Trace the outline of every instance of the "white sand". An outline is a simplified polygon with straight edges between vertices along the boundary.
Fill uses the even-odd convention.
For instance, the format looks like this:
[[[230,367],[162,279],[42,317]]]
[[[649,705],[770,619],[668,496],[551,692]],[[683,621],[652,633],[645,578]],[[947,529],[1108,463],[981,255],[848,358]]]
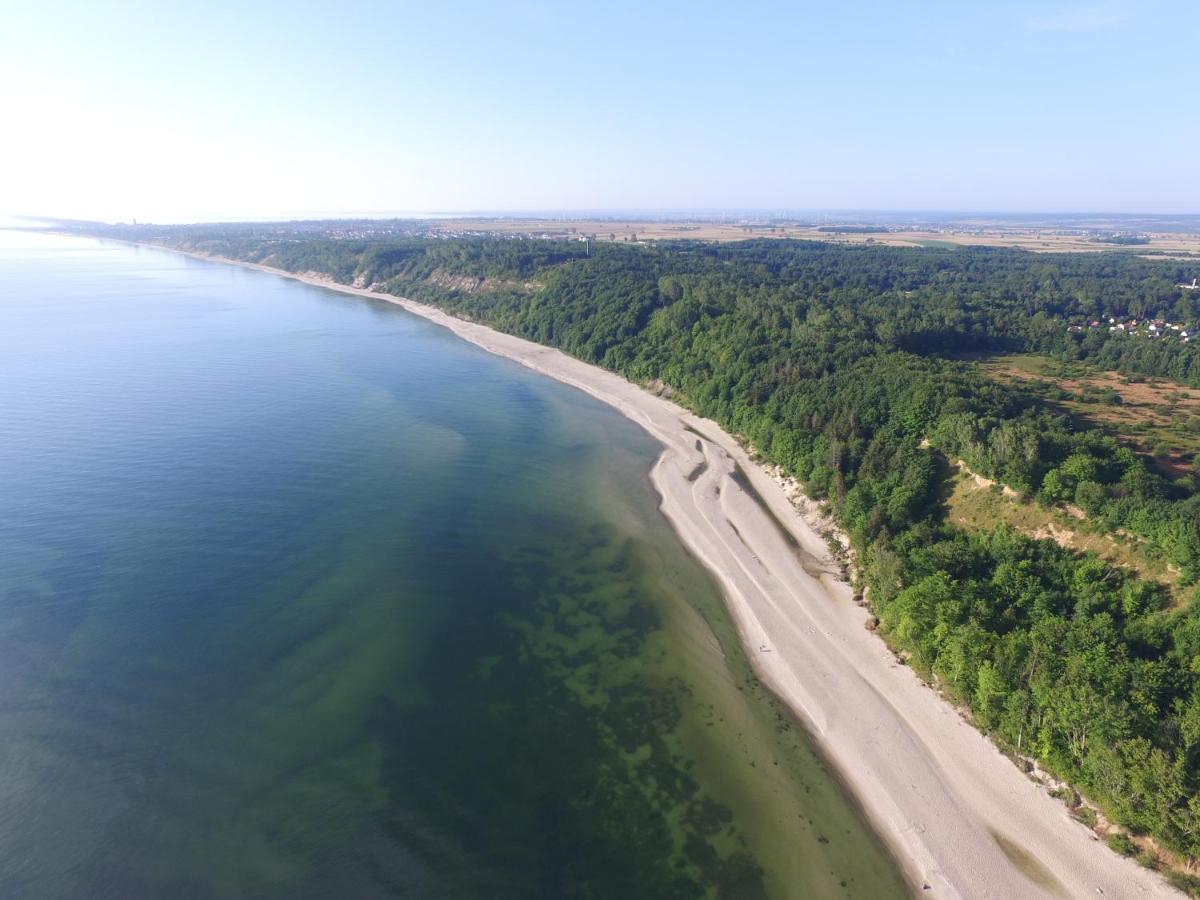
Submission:
[[[731,476],[738,463],[758,493],[811,557],[828,558],[827,545],[791,504],[781,487],[721,428],[610,373],[555,350],[455,318],[431,306],[264,267],[248,266],[340,291],[395,303],[488,350],[591,394],[645,428],[664,448],[651,474],[665,513],[686,545],[720,581],[743,642],[761,679],[803,720],[891,848],[921,896],[952,898],[1123,897],[1181,897],[1158,876],[1109,850],[1041,787],[1033,783],[946,702],[896,659],[879,637],[863,627],[869,613],[853,602],[850,585],[832,575],[811,576],[775,524]],[[999,836],[1036,863],[1018,864],[1005,853],[993,835]],[[1053,877],[1039,881],[1024,873],[1038,869]],[[708,467],[694,482],[687,479],[702,462]]]

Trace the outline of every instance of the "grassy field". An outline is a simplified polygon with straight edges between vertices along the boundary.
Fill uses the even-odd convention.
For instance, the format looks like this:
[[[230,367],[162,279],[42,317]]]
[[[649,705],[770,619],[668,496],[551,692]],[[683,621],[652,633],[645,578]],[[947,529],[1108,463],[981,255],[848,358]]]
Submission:
[[[988,375],[1000,381],[1024,383],[1052,405],[1096,427],[1102,428],[1141,452],[1152,456],[1162,472],[1172,479],[1197,476],[1196,458],[1200,448],[1200,390],[1163,379],[1139,380],[1079,363],[1062,363],[1045,357],[1030,355],[1003,355],[981,358],[978,363]]]

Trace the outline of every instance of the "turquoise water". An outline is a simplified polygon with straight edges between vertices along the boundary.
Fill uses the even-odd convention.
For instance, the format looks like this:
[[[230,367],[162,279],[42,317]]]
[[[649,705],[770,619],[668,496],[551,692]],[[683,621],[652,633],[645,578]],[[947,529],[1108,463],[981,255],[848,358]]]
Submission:
[[[480,897],[903,896],[897,872],[800,733],[751,678],[713,584],[670,533],[646,476],[657,450],[647,435],[593,399],[489,355],[402,311],[271,276],[141,248],[58,237],[0,233],[0,897]]]

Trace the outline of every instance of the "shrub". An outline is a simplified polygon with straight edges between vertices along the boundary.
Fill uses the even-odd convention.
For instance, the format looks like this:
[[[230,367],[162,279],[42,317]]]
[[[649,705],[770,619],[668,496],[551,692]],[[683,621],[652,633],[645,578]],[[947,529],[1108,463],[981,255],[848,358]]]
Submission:
[[[1160,864],[1158,856],[1156,852],[1152,850],[1145,850],[1137,855],[1137,862],[1142,866],[1149,869],[1157,870]]]
[[[1137,852],[1137,845],[1131,840],[1129,836],[1121,832],[1117,832],[1108,836],[1106,842],[1110,849],[1124,856],[1134,856]]]
[[[1172,885],[1191,896],[1196,897],[1200,897],[1200,877],[1195,876],[1179,871],[1174,870],[1167,873],[1167,878]]]

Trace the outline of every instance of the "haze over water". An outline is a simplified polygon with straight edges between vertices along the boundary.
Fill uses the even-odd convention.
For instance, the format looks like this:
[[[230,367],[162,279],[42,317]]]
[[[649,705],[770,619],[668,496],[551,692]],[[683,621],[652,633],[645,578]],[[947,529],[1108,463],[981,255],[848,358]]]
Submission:
[[[904,896],[895,868],[798,731],[752,679],[714,585],[669,531],[647,477],[658,447],[634,425],[587,396],[490,355],[403,311],[262,274],[127,245],[0,232],[0,895],[7,897],[413,896],[476,897]]]

